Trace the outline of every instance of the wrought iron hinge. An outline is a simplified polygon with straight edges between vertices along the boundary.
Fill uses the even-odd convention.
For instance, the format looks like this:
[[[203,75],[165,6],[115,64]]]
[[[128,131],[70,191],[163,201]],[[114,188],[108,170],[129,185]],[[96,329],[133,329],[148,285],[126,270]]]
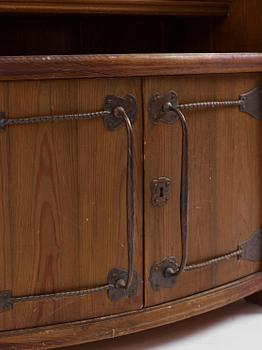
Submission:
[[[128,93],[125,97],[121,97],[112,95],[109,95],[104,98],[104,110],[102,111],[91,112],[70,114],[54,115],[48,115],[28,117],[10,118],[6,118],[4,111],[0,112],[0,131],[2,132],[6,130],[6,127],[10,126],[27,125],[45,123],[50,122],[69,121],[74,120],[81,121],[85,121],[99,118],[103,117],[105,126],[108,130],[113,131],[125,124],[125,122],[121,115],[115,113],[116,108],[122,107],[126,112],[132,125],[136,121],[137,109],[136,100],[134,96]]]
[[[178,110],[185,110],[213,108],[239,107],[240,111],[247,113],[251,116],[257,119],[262,120],[262,86],[258,86],[253,89],[245,93],[241,94],[238,100],[213,101],[199,102],[195,102],[183,104],[179,104],[178,96],[176,92],[172,90],[163,95],[157,93],[153,95],[150,101],[149,106],[149,114],[152,122],[156,123],[160,122],[167,123],[174,123],[178,117]]]
[[[262,230],[260,230],[253,234],[250,239],[243,243],[238,246],[236,250],[223,255],[217,256],[211,259],[203,261],[188,265],[184,266],[183,272],[186,272],[216,264],[217,264],[223,261],[227,261],[236,258],[240,260],[257,261],[262,261]],[[158,263],[154,263],[151,268],[150,273],[149,279],[153,290],[157,291],[161,288],[171,288],[175,286],[178,277],[177,272],[179,268],[179,265],[175,257],[167,257],[162,261]]]
[[[19,296],[13,296],[10,290],[0,292],[0,312],[5,312],[11,310],[15,304],[27,302],[37,302],[51,300],[56,300],[63,299],[71,297],[83,297],[91,294],[95,294],[103,291],[107,291],[108,297],[112,302],[116,302],[122,298],[127,297],[132,298],[137,294],[137,290],[142,282],[135,271],[132,277],[131,285],[127,288],[128,275],[128,271],[119,269],[112,269],[108,274],[108,284],[91,288],[79,290],[65,291],[51,293],[31,295]]]

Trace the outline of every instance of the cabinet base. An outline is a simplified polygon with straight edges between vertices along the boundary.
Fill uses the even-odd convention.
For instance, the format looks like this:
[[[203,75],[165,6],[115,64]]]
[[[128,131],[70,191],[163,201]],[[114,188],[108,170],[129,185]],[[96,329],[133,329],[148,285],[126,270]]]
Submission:
[[[127,313],[97,318],[89,320],[29,329],[4,332],[0,332],[0,344],[1,350],[6,350],[11,348],[15,350],[49,349],[85,343],[124,335],[141,331],[171,323],[204,313],[234,302],[251,295],[249,299],[258,298],[260,305],[262,300],[262,281],[262,271],[246,277],[234,282],[172,302]]]
[[[252,303],[256,304],[260,306],[262,306],[262,291],[258,291],[260,292],[251,295],[245,298],[248,301]]]

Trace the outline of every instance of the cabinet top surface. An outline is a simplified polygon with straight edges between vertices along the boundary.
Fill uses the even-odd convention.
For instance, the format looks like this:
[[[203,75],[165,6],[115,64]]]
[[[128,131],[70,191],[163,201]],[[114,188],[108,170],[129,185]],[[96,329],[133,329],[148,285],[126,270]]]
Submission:
[[[0,80],[52,79],[75,78],[114,77],[128,77],[172,75],[195,74],[229,73],[248,72],[262,72],[262,53],[226,53],[222,54],[210,53],[204,54],[133,54],[111,55],[81,55],[59,56],[4,56],[0,57]]]
[[[21,0],[14,0],[4,1],[0,0],[0,12],[5,13],[78,13],[129,14],[150,14],[175,15],[212,16],[223,16],[227,14],[231,0],[179,0],[101,0],[32,0],[25,1]]]

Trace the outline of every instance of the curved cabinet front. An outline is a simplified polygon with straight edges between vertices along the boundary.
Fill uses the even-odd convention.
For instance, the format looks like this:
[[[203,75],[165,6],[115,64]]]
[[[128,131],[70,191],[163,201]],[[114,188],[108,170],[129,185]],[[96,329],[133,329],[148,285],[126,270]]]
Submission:
[[[262,160],[262,99],[262,54],[198,55],[122,55],[23,57],[0,57],[0,192],[0,347],[4,349],[49,349],[118,336],[173,322],[214,309],[262,290],[261,262],[262,258],[261,164]]]

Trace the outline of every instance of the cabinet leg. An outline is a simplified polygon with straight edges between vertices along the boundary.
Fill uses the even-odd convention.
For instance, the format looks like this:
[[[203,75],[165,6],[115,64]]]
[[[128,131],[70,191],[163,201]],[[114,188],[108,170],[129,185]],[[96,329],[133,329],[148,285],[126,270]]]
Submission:
[[[260,306],[262,306],[262,291],[260,291],[256,293],[245,298],[248,301],[252,303],[256,304]]]

